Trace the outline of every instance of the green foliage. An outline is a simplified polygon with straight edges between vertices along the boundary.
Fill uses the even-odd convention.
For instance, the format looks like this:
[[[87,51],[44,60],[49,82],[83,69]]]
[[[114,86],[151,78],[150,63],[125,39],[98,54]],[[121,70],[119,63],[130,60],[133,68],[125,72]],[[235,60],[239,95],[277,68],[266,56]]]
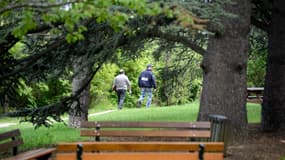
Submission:
[[[12,55],[14,58],[21,58],[27,56],[27,55],[23,53],[24,49],[25,49],[25,45],[21,42],[16,43],[13,47],[11,47],[9,51]]]
[[[148,56],[150,50],[147,50],[140,54],[142,54],[146,56],[136,59],[132,59],[128,58],[128,56],[121,52],[119,52],[114,63],[104,64],[101,69],[96,75],[92,81],[91,86],[92,106],[96,105],[102,106],[102,104],[109,106],[110,104],[113,108],[117,108],[117,97],[116,93],[112,90],[112,86],[114,78],[118,74],[120,69],[124,69],[125,73],[128,77],[131,83],[132,92],[131,96],[128,92],[126,95],[126,98],[124,103],[124,107],[131,108],[135,107],[135,105],[140,93],[140,90],[137,84],[138,77],[141,71],[145,70],[147,64],[151,62],[151,58],[152,57]]]
[[[198,99],[201,91],[202,85],[202,81],[201,77],[197,77],[197,79],[192,80],[190,84],[189,95],[190,93],[189,97],[190,101],[193,101],[197,99],[197,97]]]
[[[268,42],[267,41],[266,33],[263,32],[253,27],[251,31],[251,35],[250,40],[251,47],[248,60],[247,73],[248,80],[247,81],[247,86],[252,87],[260,87],[264,86],[264,82],[266,70],[267,47]]]
[[[19,80],[20,84],[19,87],[17,92],[18,92],[20,97],[19,98],[22,102],[24,104],[28,104],[29,106],[30,107],[35,106],[35,98],[31,95],[32,91],[32,88],[26,85],[24,81],[21,79]],[[28,102],[25,102],[26,101]]]
[[[119,0],[115,1],[111,0],[81,1],[77,1],[66,4],[69,2],[68,1],[61,1],[61,3],[49,2],[44,2],[42,5],[36,2],[32,3],[28,1],[22,1],[24,9],[20,10],[16,10],[19,17],[18,19],[19,23],[18,25],[14,27],[12,32],[15,37],[19,38],[23,38],[30,30],[34,29],[43,23],[48,25],[53,24],[59,22],[63,23],[65,28],[67,32],[66,39],[69,43],[73,43],[80,40],[84,39],[83,32],[86,31],[86,26],[79,24],[83,21],[91,18],[95,18],[97,23],[108,23],[115,31],[119,31],[125,28],[125,24],[130,17],[134,17],[136,15],[152,15],[156,14],[160,12],[158,5],[153,3],[149,4],[144,0],[137,0],[133,1]],[[14,4],[6,2],[8,3],[1,3],[1,8],[5,9],[9,5],[14,6]],[[3,13],[13,14],[13,13],[8,11]],[[45,10],[41,12],[39,9]],[[24,7],[29,6],[31,7]]]
[[[161,68],[159,69],[159,73],[158,77],[160,86],[158,90],[159,90],[159,100],[160,105],[166,105],[183,104],[188,103],[195,100],[197,97],[201,87],[201,70],[199,66],[200,60],[201,62],[201,57],[190,50],[187,49],[175,44],[162,44],[154,54],[155,57],[160,63]]]
[[[226,17],[230,18],[237,17],[231,13],[229,13],[225,11],[223,6],[230,4],[233,4],[232,0],[218,0],[205,2],[204,0],[188,1],[175,0],[171,0],[169,3],[172,5],[174,4],[182,6],[189,11],[194,15],[198,17],[208,21],[206,29],[202,27],[204,31],[208,33],[211,32],[215,34],[222,34],[224,31],[224,27],[221,22],[222,21],[222,17]],[[194,21],[198,19],[193,18],[191,19],[190,17],[189,22],[191,23],[194,19]],[[181,15],[185,16],[185,13],[181,13]],[[195,27],[199,28],[200,27],[198,22],[198,26]]]
[[[113,79],[118,68],[116,65],[112,64],[104,64],[102,67],[102,68],[95,76],[91,83],[91,96],[92,106],[100,104],[109,105],[116,104],[116,99],[115,92],[112,91],[112,87]]]
[[[23,13],[23,18],[19,25],[15,28],[14,29],[12,32],[13,33],[15,37],[19,38],[23,38],[24,34],[25,36],[29,30],[35,29],[37,25],[34,19],[35,16],[34,13],[28,10]]]
[[[45,83],[42,82],[38,83],[33,83],[32,86],[33,89],[32,94],[34,98],[35,96],[36,102],[35,100],[36,104],[35,106],[42,106],[50,104],[57,102],[62,98],[67,96],[70,95],[71,91],[71,86],[69,81],[61,78],[60,79],[50,80]]]

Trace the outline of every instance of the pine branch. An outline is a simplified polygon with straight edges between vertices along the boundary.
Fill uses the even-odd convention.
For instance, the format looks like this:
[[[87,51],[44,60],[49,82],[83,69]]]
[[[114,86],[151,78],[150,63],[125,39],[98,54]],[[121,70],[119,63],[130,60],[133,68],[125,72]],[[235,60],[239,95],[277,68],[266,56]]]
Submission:
[[[14,76],[19,73],[26,70],[27,68],[32,66],[35,62],[36,61],[40,58],[51,52],[53,50],[57,48],[62,45],[64,44],[62,43],[68,43],[64,40],[66,39],[61,39],[61,40],[54,42],[48,46],[46,50],[44,50],[41,52],[37,54],[32,55],[26,58],[24,58],[23,62],[26,62],[23,65],[18,67],[18,69],[13,70],[13,71],[0,76],[0,80],[4,80],[8,78],[9,77]],[[7,68],[11,66],[3,66],[4,67],[0,70]]]
[[[42,8],[40,9],[49,8],[58,7],[66,5],[80,2],[80,0],[76,0],[72,1],[59,3],[37,3],[39,2],[35,3],[26,3],[14,4],[8,5],[5,7],[1,9],[0,10],[0,14],[3,14],[5,12],[20,8],[35,8],[37,9]]]
[[[150,37],[155,37],[167,40],[167,41],[176,42],[182,44],[187,47],[191,48],[194,51],[203,56],[204,55],[208,53],[205,49],[197,45],[191,40],[186,37],[172,34],[173,33],[166,32],[168,33],[163,32],[159,30],[155,29],[156,30],[153,30],[147,34]]]

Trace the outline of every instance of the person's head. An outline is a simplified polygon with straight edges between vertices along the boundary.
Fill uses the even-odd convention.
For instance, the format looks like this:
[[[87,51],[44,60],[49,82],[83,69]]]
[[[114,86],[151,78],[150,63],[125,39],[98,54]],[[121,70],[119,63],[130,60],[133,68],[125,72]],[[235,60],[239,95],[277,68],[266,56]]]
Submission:
[[[147,66],[147,70],[152,70],[153,65],[152,64],[148,64]]]
[[[119,74],[124,74],[125,73],[123,69],[120,69]]]

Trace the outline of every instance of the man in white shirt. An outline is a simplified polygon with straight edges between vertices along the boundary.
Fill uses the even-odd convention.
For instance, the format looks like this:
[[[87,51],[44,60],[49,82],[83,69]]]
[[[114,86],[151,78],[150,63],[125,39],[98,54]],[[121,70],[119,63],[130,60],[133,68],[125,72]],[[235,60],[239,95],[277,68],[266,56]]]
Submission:
[[[128,88],[130,93],[131,93],[131,86],[130,82],[123,69],[121,69],[119,73],[120,74],[116,76],[113,82],[113,90],[115,90],[117,94],[118,98],[118,109],[121,110],[123,106],[124,101],[127,90]]]

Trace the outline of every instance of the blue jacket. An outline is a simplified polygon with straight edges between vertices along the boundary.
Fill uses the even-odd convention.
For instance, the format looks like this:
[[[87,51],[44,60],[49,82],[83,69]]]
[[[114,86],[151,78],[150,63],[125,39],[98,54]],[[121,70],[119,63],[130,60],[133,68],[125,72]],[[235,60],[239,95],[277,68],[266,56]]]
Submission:
[[[157,87],[156,84],[155,78],[151,70],[146,70],[144,71],[143,71],[140,75],[138,79],[138,86],[141,88],[155,88]]]

